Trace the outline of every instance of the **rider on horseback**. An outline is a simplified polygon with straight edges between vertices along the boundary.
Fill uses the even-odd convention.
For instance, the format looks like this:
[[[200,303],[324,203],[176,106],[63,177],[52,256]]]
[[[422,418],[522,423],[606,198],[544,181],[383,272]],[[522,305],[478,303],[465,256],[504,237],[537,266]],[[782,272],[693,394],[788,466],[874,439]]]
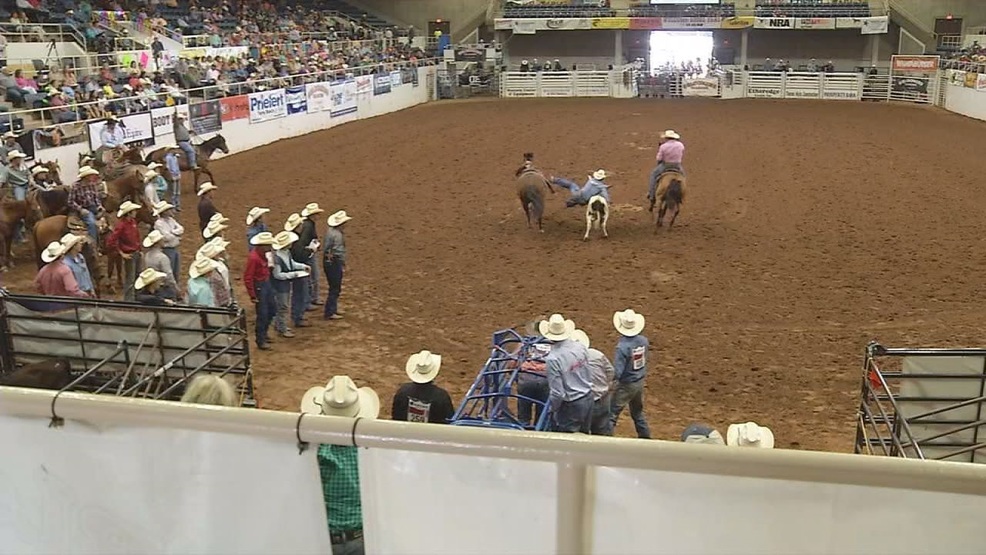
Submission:
[[[187,158],[189,169],[194,170],[198,169],[196,148],[191,143],[191,139],[189,130],[185,125],[186,118],[184,114],[176,111],[173,121],[173,128],[175,139],[177,144],[185,154]]]
[[[41,190],[48,191],[56,187],[57,185],[53,178],[50,177],[50,170],[45,164],[38,164],[32,168],[31,172],[33,177],[34,182],[37,188]]]
[[[599,169],[590,176],[584,186],[580,189],[576,183],[566,179],[555,177],[551,180],[552,183],[566,188],[570,191],[572,195],[566,202],[566,207],[572,207],[578,205],[586,205],[592,197],[598,195],[602,196],[606,199],[607,203],[611,202],[609,190],[609,185],[604,182],[607,177],[607,173],[603,169]]]
[[[93,245],[98,245],[99,234],[96,220],[102,211],[98,186],[100,181],[100,173],[87,165],[79,169],[78,181],[73,185],[68,197],[68,205],[85,223]]]
[[[680,140],[680,136],[674,130],[667,130],[660,136],[660,146],[656,156],[657,165],[650,175],[648,198],[651,202],[652,207],[656,197],[656,190],[658,181],[661,175],[667,171],[676,171],[684,175],[682,164],[685,147]]]

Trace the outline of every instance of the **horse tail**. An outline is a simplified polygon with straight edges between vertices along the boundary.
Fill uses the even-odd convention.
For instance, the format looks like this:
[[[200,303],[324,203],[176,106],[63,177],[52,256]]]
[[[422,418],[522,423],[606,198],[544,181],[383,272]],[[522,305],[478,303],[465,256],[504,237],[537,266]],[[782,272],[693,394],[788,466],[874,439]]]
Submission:
[[[683,203],[683,182],[678,179],[673,179],[670,184],[666,192],[665,197],[667,200],[679,205]]]

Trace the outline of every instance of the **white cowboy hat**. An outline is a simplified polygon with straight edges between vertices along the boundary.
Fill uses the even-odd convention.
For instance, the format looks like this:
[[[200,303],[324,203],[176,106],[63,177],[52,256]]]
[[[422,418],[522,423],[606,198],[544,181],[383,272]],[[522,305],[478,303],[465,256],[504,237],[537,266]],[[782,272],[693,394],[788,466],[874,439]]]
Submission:
[[[229,222],[229,218],[225,217],[222,213],[216,211],[210,218],[210,222],[216,222],[224,225]]]
[[[282,231],[275,236],[273,240],[272,247],[273,249],[278,250],[284,249],[298,240],[299,236],[293,232],[287,231]]]
[[[123,202],[120,206],[117,212],[117,217],[121,218],[128,214],[141,208],[141,205],[132,202],[128,200]]]
[[[670,130],[663,131],[665,132],[661,135],[665,138],[668,138],[677,140],[680,139],[680,135],[673,130],[668,129]]]
[[[409,357],[406,363],[405,369],[408,376],[412,382],[422,384],[432,382],[440,371],[442,357],[427,350],[424,350]]]
[[[328,226],[332,227],[336,227],[343,224],[352,219],[344,210],[340,210],[331,215],[327,220]]]
[[[208,274],[217,268],[218,264],[213,260],[209,258],[196,258],[190,267],[189,274],[191,278],[196,278]]]
[[[214,259],[226,250],[225,249],[228,243],[224,241],[210,241],[206,243],[196,251],[196,258],[203,258]]]
[[[106,117],[106,121],[109,122],[119,122],[120,120],[114,114],[110,114],[110,115]]]
[[[774,448],[774,436],[772,432],[769,428],[761,426],[753,422],[747,422],[740,424],[731,424],[727,430],[726,443],[728,446],[751,447],[770,449]]]
[[[317,203],[309,203],[304,208],[301,213],[302,217],[307,217],[311,215],[324,212],[324,210],[320,208]]]
[[[258,207],[254,207],[250,209],[250,210],[246,218],[246,223],[248,226],[253,224],[257,219],[270,212],[269,208]]]
[[[207,225],[203,232],[203,237],[206,239],[211,239],[229,227],[218,221],[210,221]]]
[[[305,413],[355,418],[377,418],[380,408],[380,402],[377,393],[369,387],[358,388],[349,376],[334,376],[325,387],[318,386],[310,388],[305,394],[301,402],[301,411]]]
[[[152,162],[146,166],[150,170],[155,170],[159,168],[164,167],[163,165],[156,162]]]
[[[300,226],[303,222],[303,218],[300,214],[296,213],[292,213],[287,219],[284,225],[284,231],[292,231]]]
[[[631,309],[614,313],[613,320],[614,325],[617,331],[624,336],[631,337],[638,335],[644,328],[645,324],[645,320],[644,316],[637,313]]]
[[[12,138],[17,138],[17,136],[14,132],[10,131],[4,133],[2,137],[3,139]]]
[[[149,248],[163,240],[163,236],[160,231],[155,229],[149,232],[142,242],[143,247]]]
[[[125,84],[122,88],[125,90],[132,91],[133,89],[129,84]]]
[[[146,268],[140,273],[135,281],[134,287],[138,290],[141,290],[150,285],[167,277],[167,274],[156,270],[152,268]]]
[[[36,175],[40,173],[47,173],[50,171],[47,167],[42,165],[38,165],[31,169],[32,175]]]
[[[68,249],[60,242],[54,241],[49,244],[42,253],[41,257],[44,262],[49,263],[54,261],[63,256]]]
[[[149,170],[143,174],[145,181],[152,179],[159,176],[158,172],[154,170]]]
[[[274,236],[269,232],[260,232],[252,237],[250,240],[250,245],[272,245],[274,241]]]
[[[79,168],[78,179],[82,179],[86,177],[95,175],[96,176],[100,175],[98,171],[88,166],[83,166]]]
[[[547,339],[553,341],[561,341],[570,338],[576,327],[574,321],[565,319],[561,314],[552,314],[548,320],[544,320],[539,323],[538,328],[540,334]]]
[[[206,193],[218,188],[210,182],[203,182],[199,187],[197,194],[199,197]]]
[[[156,217],[169,210],[174,208],[173,205],[165,201],[160,201],[154,204],[152,214]]]
[[[26,154],[16,150],[8,152],[8,160],[12,160],[14,159],[21,158],[22,159],[27,157]]]
[[[83,236],[74,234],[75,233],[67,233],[60,238],[60,243],[66,248],[66,252],[70,250],[79,243],[84,241],[87,239]]]
[[[184,113],[176,111],[175,116],[176,118],[181,119],[187,119],[187,117]]]
[[[590,346],[590,340],[587,334],[583,330],[579,329],[575,329],[571,335],[571,339],[582,344],[584,347],[589,348]]]
[[[592,174],[592,178],[599,181],[605,180],[608,176],[605,170],[601,169],[599,169]]]

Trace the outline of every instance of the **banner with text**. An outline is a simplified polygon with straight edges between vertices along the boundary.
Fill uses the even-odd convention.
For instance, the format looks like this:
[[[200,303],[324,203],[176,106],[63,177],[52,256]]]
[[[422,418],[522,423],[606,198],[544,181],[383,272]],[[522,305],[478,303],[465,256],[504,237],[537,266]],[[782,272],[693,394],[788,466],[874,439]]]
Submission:
[[[836,29],[861,29],[863,25],[862,18],[840,17],[836,19]]]
[[[288,115],[298,114],[307,112],[307,102],[306,87],[299,85],[285,89],[285,96]]]
[[[247,95],[240,95],[238,96],[228,97],[220,99],[221,115],[221,121],[226,122],[249,118],[250,113],[249,106],[249,100]]]
[[[638,17],[630,19],[630,29],[635,30],[659,30],[663,28],[663,22],[661,17]]]
[[[152,120],[150,112],[144,112],[119,117],[120,121],[120,125],[124,132],[125,140],[125,144],[137,143],[141,143],[146,146],[152,145],[154,140]],[[100,134],[106,124],[106,120],[101,120],[87,124],[88,128],[90,149],[94,151],[103,145],[100,138]]]
[[[592,19],[591,24],[592,29],[608,29],[617,30],[630,28],[630,18],[626,17],[611,17],[607,18],[596,18]]]
[[[721,28],[722,22],[721,18],[707,17],[663,17],[661,23],[663,29],[675,30],[676,29],[717,29]]]
[[[965,77],[965,81],[964,85],[966,88],[975,89],[977,88],[978,78],[978,74],[974,72],[967,72]]]
[[[337,117],[357,112],[357,103],[356,82],[353,80],[348,80],[344,82],[336,82],[331,85],[331,108],[330,113],[331,117]]]
[[[723,29],[743,29],[753,27],[755,23],[755,17],[749,16],[738,16],[722,19],[720,26]]]
[[[391,79],[389,73],[384,75],[377,75],[373,76],[374,82],[373,92],[374,96],[385,94],[391,92]]]
[[[314,113],[331,110],[330,86],[329,83],[323,82],[306,84],[305,89],[307,100],[307,109],[308,113]]]
[[[370,96],[373,92],[373,76],[360,76],[355,78],[356,94],[363,97]]]
[[[682,78],[682,95],[688,97],[715,97],[719,95],[719,79],[716,77]]]
[[[986,92],[986,74],[977,74],[977,83],[976,87],[977,91]]]
[[[759,17],[755,19],[754,27],[760,29],[777,29],[792,30],[796,28],[796,20],[793,18],[761,18]]]
[[[796,21],[796,29],[811,30],[813,29],[818,30],[832,30],[836,29],[836,20],[833,18],[798,18]]]
[[[889,16],[881,16],[879,17],[871,17],[861,18],[862,21],[861,34],[886,34],[889,30]]]
[[[257,123],[282,118],[287,116],[287,108],[284,88],[275,90],[259,92],[249,94],[249,114],[250,123]]]
[[[931,55],[893,55],[892,58],[891,68],[892,72],[901,73],[917,73],[929,75],[936,72],[938,68],[940,57]]]
[[[400,71],[393,71],[390,73],[391,89],[398,87],[402,84],[402,75]]]
[[[189,110],[192,131],[197,134],[211,133],[220,131],[222,127],[221,112],[221,107],[218,100],[207,101],[191,104]]]
[[[189,116],[188,105],[183,104],[178,106],[152,109],[151,112],[153,132],[156,144],[165,144],[174,142],[174,117],[175,113],[182,113],[188,122]]]

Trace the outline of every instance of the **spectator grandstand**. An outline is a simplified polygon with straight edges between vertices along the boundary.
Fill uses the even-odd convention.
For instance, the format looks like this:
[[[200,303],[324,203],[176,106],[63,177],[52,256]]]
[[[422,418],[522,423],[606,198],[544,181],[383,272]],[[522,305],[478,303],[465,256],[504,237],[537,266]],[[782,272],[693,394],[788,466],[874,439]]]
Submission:
[[[754,15],[758,17],[866,17],[871,15],[869,3],[851,0],[757,0],[752,14],[738,14],[734,1],[710,5],[693,4],[633,2],[628,10],[613,10],[607,1],[572,0],[568,2],[515,0],[507,2],[503,14],[504,18],[612,17],[617,16],[644,17],[731,17],[739,15]]]
[[[757,0],[754,13],[758,17],[867,17],[871,15],[869,3],[850,0]]]

